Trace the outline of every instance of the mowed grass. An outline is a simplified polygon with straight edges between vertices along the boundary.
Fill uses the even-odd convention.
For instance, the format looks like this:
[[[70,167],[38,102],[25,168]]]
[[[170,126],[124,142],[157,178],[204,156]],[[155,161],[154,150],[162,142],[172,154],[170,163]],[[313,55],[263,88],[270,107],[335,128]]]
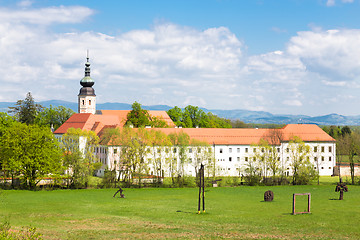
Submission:
[[[349,186],[349,192],[344,193],[344,201],[338,201],[339,193],[335,193],[335,185],[329,185],[254,187],[245,186],[235,187],[208,188],[206,194],[206,213],[197,214],[198,189],[194,188],[180,189],[151,188],[143,189],[124,189],[125,199],[112,197],[117,189],[60,190],[50,191],[2,191],[0,198],[0,216],[4,219],[8,219],[14,230],[19,230],[24,226],[36,227],[38,232],[42,233],[45,239],[216,239],[220,238],[241,239],[360,239],[360,186]],[[311,192],[311,214],[292,215],[292,194]],[[273,190],[275,197],[273,202],[263,202],[263,195],[266,190]],[[302,211],[306,209],[306,198],[297,196],[297,210]]]

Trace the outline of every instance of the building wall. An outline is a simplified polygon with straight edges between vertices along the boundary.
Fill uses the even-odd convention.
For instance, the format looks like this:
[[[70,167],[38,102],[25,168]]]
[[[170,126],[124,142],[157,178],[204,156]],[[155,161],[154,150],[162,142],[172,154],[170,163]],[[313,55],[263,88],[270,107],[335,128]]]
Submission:
[[[165,178],[170,176],[170,159],[176,159],[176,174],[194,176],[195,177],[201,163],[205,165],[207,170],[207,174],[210,176],[214,167],[216,176],[238,176],[245,175],[245,170],[250,164],[255,165],[261,164],[258,158],[261,148],[257,146],[247,145],[214,145],[205,147],[191,146],[184,148],[186,164],[182,167],[180,156],[180,147],[171,147],[166,150],[164,147],[148,147],[145,156],[145,160],[147,164],[146,174],[157,175],[157,165],[161,164],[161,170],[164,170],[163,174]],[[321,176],[329,176],[333,174],[333,169],[336,164],[336,147],[334,142],[312,142],[306,144],[310,149],[308,156],[310,161]],[[121,147],[117,146],[109,146],[106,152],[106,156],[99,154],[100,159],[103,163],[103,169],[118,169],[118,164],[120,160]],[[283,143],[275,148],[279,157],[279,167],[288,175],[292,175],[291,162],[291,152],[289,143]],[[270,170],[266,173],[266,175],[271,176]]]

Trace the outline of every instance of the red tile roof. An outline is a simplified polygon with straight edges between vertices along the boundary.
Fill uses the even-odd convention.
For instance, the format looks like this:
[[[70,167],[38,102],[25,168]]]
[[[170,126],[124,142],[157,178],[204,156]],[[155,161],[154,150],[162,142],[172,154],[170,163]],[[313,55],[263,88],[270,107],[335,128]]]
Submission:
[[[320,128],[316,125],[306,124],[290,124],[280,129],[275,130],[271,129],[250,129],[246,128],[234,129],[212,128],[151,128],[154,130],[158,130],[163,132],[166,134],[183,132],[189,135],[191,139],[195,139],[207,142],[208,144],[227,145],[244,145],[257,144],[262,138],[267,139],[273,133],[270,133],[276,130],[282,141],[289,141],[293,136],[297,136],[306,142],[313,142],[317,141],[324,142],[334,142],[335,140]],[[108,128],[123,127],[128,111],[129,110],[102,110],[102,115],[95,115],[88,113],[81,113],[75,114],[71,117],[60,127],[53,133],[58,134],[65,134],[68,128],[79,128],[83,130],[91,130],[99,135],[103,129]],[[164,111],[150,111],[151,116],[163,117],[164,120],[166,116],[171,120]],[[281,142],[276,141],[276,145]]]

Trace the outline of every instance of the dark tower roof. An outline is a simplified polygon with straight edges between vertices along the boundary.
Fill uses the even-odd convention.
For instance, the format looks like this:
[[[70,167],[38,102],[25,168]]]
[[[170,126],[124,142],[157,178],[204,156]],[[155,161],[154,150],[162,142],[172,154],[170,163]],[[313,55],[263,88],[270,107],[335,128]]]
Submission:
[[[87,61],[85,64],[85,74],[84,78],[81,79],[80,83],[82,87],[80,90],[79,95],[95,96],[95,90],[91,87],[94,85],[94,81],[90,76],[90,67],[89,56],[87,53]]]

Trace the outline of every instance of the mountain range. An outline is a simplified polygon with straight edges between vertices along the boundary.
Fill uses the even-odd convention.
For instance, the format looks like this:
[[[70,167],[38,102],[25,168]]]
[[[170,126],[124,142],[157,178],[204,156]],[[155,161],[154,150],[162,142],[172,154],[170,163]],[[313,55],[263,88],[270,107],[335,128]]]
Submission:
[[[259,123],[263,124],[267,123],[276,124],[310,123],[320,125],[360,125],[360,115],[354,116],[345,116],[337,114],[332,114],[313,117],[305,115],[272,114],[268,112],[260,111],[240,110],[242,109],[228,110],[210,109],[200,108],[206,112],[210,112],[220,117],[221,117],[233,120],[238,119],[246,123]],[[123,103],[97,103],[97,109],[108,110],[131,110],[131,104]],[[58,100],[50,100],[38,103],[45,107],[55,106],[63,106],[71,109],[77,113],[77,103]],[[161,110],[166,111],[174,107],[164,105],[155,105],[147,106],[143,105],[142,107],[147,110]],[[0,112],[7,112],[9,106],[15,106],[15,102],[0,102]]]

